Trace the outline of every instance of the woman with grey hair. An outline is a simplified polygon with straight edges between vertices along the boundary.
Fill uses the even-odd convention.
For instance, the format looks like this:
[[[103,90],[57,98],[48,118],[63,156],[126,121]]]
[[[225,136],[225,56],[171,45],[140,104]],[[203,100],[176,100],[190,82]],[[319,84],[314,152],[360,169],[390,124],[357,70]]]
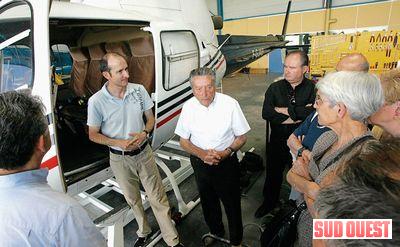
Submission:
[[[304,210],[301,214],[298,221],[298,246],[312,246],[312,225],[313,203],[321,187],[332,179],[335,171],[338,166],[353,156],[355,152],[367,142],[372,139],[372,135],[366,125],[367,118],[379,109],[382,105],[384,101],[383,94],[379,79],[375,75],[362,72],[348,72],[342,71],[329,74],[320,81],[316,86],[318,90],[314,105],[319,115],[319,124],[329,127],[332,130],[322,134],[316,142],[313,148],[310,161],[305,156],[297,160],[287,175],[288,182],[297,190],[303,193],[304,197],[298,203],[306,202],[308,210]]]

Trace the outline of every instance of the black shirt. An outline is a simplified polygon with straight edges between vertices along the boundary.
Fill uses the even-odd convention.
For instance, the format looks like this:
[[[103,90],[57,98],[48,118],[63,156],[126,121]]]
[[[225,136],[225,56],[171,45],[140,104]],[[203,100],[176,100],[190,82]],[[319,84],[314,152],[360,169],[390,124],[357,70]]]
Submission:
[[[272,131],[283,122],[288,119],[288,116],[275,111],[274,107],[287,107],[291,119],[295,121],[299,120],[304,121],[307,116],[314,110],[313,106],[315,99],[315,86],[313,81],[306,78],[304,78],[302,82],[293,89],[289,82],[284,79],[273,83],[269,87],[266,92],[262,112],[262,117],[270,122]],[[305,106],[310,104],[312,106]]]

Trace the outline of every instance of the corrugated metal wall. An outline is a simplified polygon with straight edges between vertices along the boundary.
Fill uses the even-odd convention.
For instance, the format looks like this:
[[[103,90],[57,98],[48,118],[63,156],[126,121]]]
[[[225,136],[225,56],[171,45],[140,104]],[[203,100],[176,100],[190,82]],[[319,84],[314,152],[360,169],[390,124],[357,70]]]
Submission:
[[[277,14],[285,13],[288,1],[286,0],[250,0],[246,1],[240,0],[223,0],[224,19],[232,19],[245,18],[257,16],[261,16]],[[323,7],[323,1],[319,0],[296,0],[292,2],[292,11],[300,11],[312,9],[318,9]]]
[[[224,27],[222,31],[223,34],[253,35],[280,34],[282,31],[284,16],[288,0],[206,0],[211,3],[214,1],[214,6],[222,3],[224,19]],[[329,26],[329,31],[333,31],[338,32],[342,31],[351,32],[369,30],[381,30],[383,29],[396,30],[400,29],[400,0],[332,0],[332,6],[331,19],[336,21]],[[321,32],[325,30],[325,21],[327,12],[325,8],[325,0],[293,0],[291,13],[288,24],[287,30],[287,34],[312,33]],[[268,59],[264,57],[250,65],[251,68],[264,68],[268,67]],[[257,16],[259,18],[250,18]]]
[[[273,15],[285,13],[288,1],[289,0],[222,0],[223,6],[223,14],[225,20],[232,20],[252,17]],[[325,5],[325,0],[293,0],[292,5],[291,12],[295,12],[320,9],[323,9]],[[389,0],[332,0],[332,7],[337,7],[378,2],[391,1]],[[217,13],[217,0],[206,0],[207,4],[213,12],[213,13]]]

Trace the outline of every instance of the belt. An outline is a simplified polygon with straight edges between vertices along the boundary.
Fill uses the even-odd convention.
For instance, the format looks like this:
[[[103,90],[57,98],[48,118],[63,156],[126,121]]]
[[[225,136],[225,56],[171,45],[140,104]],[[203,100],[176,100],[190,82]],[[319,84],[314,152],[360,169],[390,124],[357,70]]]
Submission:
[[[141,153],[148,143],[146,140],[139,148],[132,151],[122,151],[111,148],[109,148],[110,152],[114,154],[121,155],[125,155],[132,156],[139,155],[137,154]]]

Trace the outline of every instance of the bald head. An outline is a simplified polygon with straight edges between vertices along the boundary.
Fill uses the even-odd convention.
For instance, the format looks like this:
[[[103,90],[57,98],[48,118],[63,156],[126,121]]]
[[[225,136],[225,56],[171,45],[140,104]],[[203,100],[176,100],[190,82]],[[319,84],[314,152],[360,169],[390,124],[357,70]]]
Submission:
[[[125,58],[121,55],[117,53],[111,52],[107,52],[100,61],[100,71],[103,72],[110,72],[110,59],[113,59],[122,60],[126,62]]]
[[[353,53],[342,58],[338,63],[336,67],[337,72],[338,71],[351,71],[368,72],[369,70],[369,64],[365,56],[359,53]]]

